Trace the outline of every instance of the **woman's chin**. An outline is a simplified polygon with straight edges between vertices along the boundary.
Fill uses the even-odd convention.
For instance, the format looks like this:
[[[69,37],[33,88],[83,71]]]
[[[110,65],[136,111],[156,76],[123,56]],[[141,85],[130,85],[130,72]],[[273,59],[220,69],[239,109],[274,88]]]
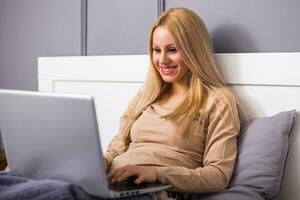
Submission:
[[[163,81],[167,82],[168,83],[172,83],[176,81],[177,80],[173,77],[166,77],[162,76]]]

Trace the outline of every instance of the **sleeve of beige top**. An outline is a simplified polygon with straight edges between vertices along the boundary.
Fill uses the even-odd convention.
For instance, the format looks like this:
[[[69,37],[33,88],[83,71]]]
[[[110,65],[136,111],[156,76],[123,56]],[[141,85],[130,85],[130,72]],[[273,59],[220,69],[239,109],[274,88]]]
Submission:
[[[209,116],[209,122],[205,145],[205,150],[203,158],[203,167],[199,167],[194,169],[190,169],[183,167],[156,167],[158,180],[162,182],[171,184],[174,191],[183,192],[195,193],[219,191],[223,190],[227,187],[233,171],[237,153],[237,138],[240,127],[240,123],[235,99],[230,96],[219,95],[214,106],[211,110]]]
[[[109,167],[111,164],[114,158],[115,157],[123,153],[128,149],[128,145],[125,145],[123,138],[123,131],[126,127],[129,119],[129,116],[133,109],[138,99],[139,95],[136,95],[130,103],[125,112],[122,116],[120,120],[119,126],[119,130],[118,134],[113,137],[109,144],[105,153],[104,152],[104,157],[106,165],[106,167]]]

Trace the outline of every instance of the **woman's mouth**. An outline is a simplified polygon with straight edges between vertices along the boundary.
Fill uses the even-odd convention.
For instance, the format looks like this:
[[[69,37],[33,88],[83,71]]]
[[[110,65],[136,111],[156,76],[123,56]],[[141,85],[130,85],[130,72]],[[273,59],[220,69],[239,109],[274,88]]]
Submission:
[[[172,74],[175,70],[177,66],[178,65],[174,66],[162,66],[164,67],[160,66],[160,70],[163,75],[168,75]]]

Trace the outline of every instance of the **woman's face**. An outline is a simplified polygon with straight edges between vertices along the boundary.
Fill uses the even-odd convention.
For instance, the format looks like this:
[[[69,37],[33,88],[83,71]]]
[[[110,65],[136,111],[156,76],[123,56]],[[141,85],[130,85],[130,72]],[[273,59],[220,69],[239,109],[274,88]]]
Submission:
[[[171,33],[167,28],[163,26],[159,26],[154,30],[153,35],[153,45],[152,43],[153,52],[152,59],[155,66],[162,78],[165,82],[174,83],[179,83],[184,82],[184,78],[189,70],[183,63],[182,57],[179,51],[176,49],[175,42]]]

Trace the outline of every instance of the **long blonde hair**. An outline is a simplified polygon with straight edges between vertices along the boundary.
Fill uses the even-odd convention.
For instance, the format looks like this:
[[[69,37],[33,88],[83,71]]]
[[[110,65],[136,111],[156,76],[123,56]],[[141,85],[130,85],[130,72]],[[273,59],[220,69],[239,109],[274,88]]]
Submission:
[[[164,118],[175,121],[180,120],[180,125],[179,134],[185,137],[188,136],[189,129],[194,118],[198,116],[206,101],[208,92],[212,90],[218,90],[218,88],[227,90],[227,87],[217,68],[213,54],[213,50],[209,35],[204,23],[197,14],[190,10],[185,8],[172,8],[161,14],[152,27],[150,34],[149,43],[150,65],[148,76],[143,88],[133,106],[130,110],[128,123],[124,131],[124,138],[127,145],[130,141],[130,131],[133,124],[147,107],[165,95],[171,89],[171,84],[163,81],[152,60],[153,48],[152,49],[153,35],[154,31],[157,27],[162,26],[166,27],[171,33],[174,39],[176,48],[180,52],[184,64],[189,68],[190,72],[188,76],[188,94],[184,101],[171,113],[164,116]]]

